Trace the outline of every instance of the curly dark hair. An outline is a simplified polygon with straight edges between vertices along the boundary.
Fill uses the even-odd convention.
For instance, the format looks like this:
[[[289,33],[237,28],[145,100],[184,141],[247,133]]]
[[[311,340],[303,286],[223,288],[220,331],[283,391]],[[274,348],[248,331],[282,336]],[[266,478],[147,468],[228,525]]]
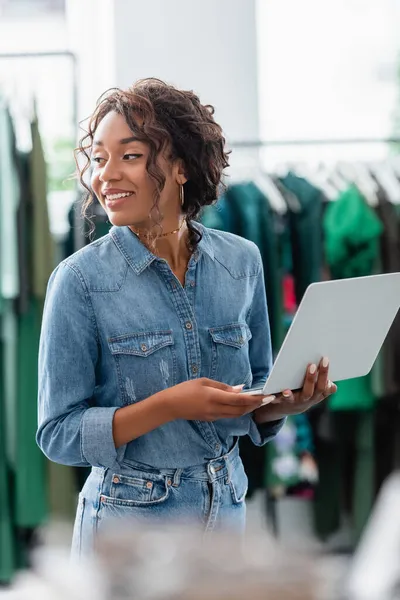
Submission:
[[[135,136],[141,141],[147,143],[150,150],[146,167],[149,174],[155,183],[154,205],[151,214],[156,227],[160,227],[161,216],[158,207],[161,192],[165,184],[165,177],[157,162],[158,155],[168,147],[170,151],[170,160],[179,159],[183,161],[187,181],[184,186],[184,202],[183,209],[189,232],[189,245],[193,250],[201,239],[201,234],[192,222],[197,218],[202,208],[215,202],[223,185],[222,177],[224,169],[229,166],[228,159],[229,153],[225,149],[225,139],[220,126],[213,120],[214,108],[210,105],[202,105],[197,95],[191,91],[184,91],[155,78],[141,79],[125,91],[115,87],[104,93],[97,102],[96,108],[89,120],[88,128],[75,151],[75,158],[80,182],[88,193],[82,207],[82,214],[91,224],[93,233],[94,227],[89,214],[89,209],[94,199],[93,192],[83,179],[90,166],[90,156],[94,135],[98,125],[108,112],[114,111],[122,115]],[[158,220],[154,218],[153,211],[158,214]]]

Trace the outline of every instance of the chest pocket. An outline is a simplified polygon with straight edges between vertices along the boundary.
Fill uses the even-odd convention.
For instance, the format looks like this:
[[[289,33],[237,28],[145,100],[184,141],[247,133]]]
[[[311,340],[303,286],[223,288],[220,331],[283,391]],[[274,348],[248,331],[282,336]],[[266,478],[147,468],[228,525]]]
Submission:
[[[211,373],[210,378],[219,381],[232,385],[240,384],[251,385],[252,376],[249,355],[249,342],[252,336],[250,329],[246,323],[236,323],[210,329],[209,331],[211,338]]]
[[[155,331],[151,332],[139,332],[108,339],[108,345],[115,360],[123,405],[127,405],[146,398],[159,391],[175,385],[176,379],[176,359],[172,331]]]

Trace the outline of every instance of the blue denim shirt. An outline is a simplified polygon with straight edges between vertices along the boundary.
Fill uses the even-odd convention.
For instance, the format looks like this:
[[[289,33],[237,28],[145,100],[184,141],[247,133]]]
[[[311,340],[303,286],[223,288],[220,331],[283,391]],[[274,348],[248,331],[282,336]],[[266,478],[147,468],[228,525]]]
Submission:
[[[271,344],[261,258],[254,244],[232,234],[211,230],[197,223],[204,237],[190,259],[184,288],[173,274],[167,262],[151,253],[127,227],[112,227],[109,234],[72,255],[56,268],[49,281],[43,317],[39,357],[39,422],[37,441],[44,453],[53,461],[68,465],[112,467],[126,458],[157,468],[182,468],[200,464],[225,454],[233,445],[237,437],[249,434],[255,444],[262,445],[279,431],[281,421],[257,426],[251,415],[211,422],[177,420],[165,424],[118,449],[114,445],[112,431],[113,414],[119,408],[142,400],[155,393],[187,380],[206,377],[232,385],[241,384],[248,386],[265,381],[271,366]]]

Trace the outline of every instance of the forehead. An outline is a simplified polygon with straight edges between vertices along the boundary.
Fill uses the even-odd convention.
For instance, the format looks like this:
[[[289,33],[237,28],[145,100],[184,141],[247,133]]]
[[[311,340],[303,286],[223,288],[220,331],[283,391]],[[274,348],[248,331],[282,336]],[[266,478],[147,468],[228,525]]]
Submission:
[[[134,135],[127,122],[126,121],[124,116],[118,113],[111,111],[105,115],[105,116],[99,123],[94,134],[94,145],[114,143],[120,143],[123,139],[132,138]]]

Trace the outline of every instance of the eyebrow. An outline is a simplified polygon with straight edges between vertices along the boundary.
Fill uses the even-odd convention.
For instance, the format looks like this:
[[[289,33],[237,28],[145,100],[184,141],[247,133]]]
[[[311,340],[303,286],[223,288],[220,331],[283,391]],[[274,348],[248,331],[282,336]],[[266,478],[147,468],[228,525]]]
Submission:
[[[134,142],[141,142],[141,140],[134,136],[132,136],[130,137],[121,139],[118,143],[122,145],[125,145]],[[100,140],[96,140],[96,138],[93,142],[93,145],[96,146],[104,146],[104,143]]]

